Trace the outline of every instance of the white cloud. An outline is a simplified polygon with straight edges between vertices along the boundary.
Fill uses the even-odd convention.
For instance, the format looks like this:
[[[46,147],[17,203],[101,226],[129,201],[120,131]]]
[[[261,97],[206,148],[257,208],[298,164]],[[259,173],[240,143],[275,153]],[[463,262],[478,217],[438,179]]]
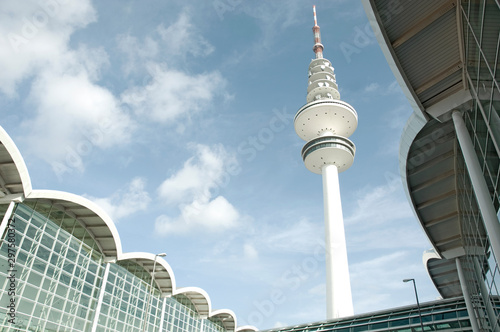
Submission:
[[[73,49],[69,46],[71,34],[96,20],[96,13],[90,1],[48,1],[8,1],[2,4],[3,8],[0,18],[0,35],[6,38],[0,38],[0,66],[3,70],[0,79],[0,91],[12,98],[16,96],[16,88],[20,83],[30,79],[29,95],[25,102],[34,110],[22,123],[24,134],[23,139],[28,142],[32,153],[51,163],[57,175],[74,170],[84,171],[84,164],[82,157],[89,154],[94,147],[105,148],[120,144],[127,143],[134,126],[133,121],[120,107],[119,103],[111,92],[97,83],[101,75],[101,70],[110,63],[107,55],[103,48],[92,49],[83,44]]]
[[[155,226],[156,231],[161,235],[180,234],[185,234],[192,231],[201,229],[213,232],[220,232],[235,227],[240,217],[239,213],[223,196],[218,196],[212,200],[205,202],[194,201],[194,202],[181,208],[181,214],[175,218],[171,218],[165,215],[161,215],[156,219]]]
[[[209,146],[198,144],[190,147],[195,150],[195,155],[184,163],[183,168],[168,178],[159,186],[158,191],[160,197],[168,204],[186,203],[192,201],[201,201],[205,200],[211,196],[210,190],[218,186],[222,186],[224,178],[229,175],[224,171],[227,164],[236,162],[235,157],[227,153],[222,145]]]
[[[137,212],[146,210],[151,200],[151,199],[147,191],[145,191],[145,180],[141,178],[134,178],[128,185],[126,188],[119,190],[108,197],[102,198],[96,198],[88,195],[87,198],[93,201],[106,211],[115,222],[121,219]]]
[[[357,198],[354,205],[349,207],[350,212],[345,219],[346,227],[348,251],[356,254],[378,249],[385,250],[395,250],[399,248],[420,248],[423,252],[422,244],[426,242],[426,237],[415,220],[414,214],[406,199],[399,176],[387,172],[387,183],[375,187],[367,186],[356,192]]]
[[[394,129],[400,131],[400,128],[404,128],[405,125],[408,120],[409,116],[411,115],[412,111],[411,107],[409,107],[407,103],[405,103],[391,110],[384,118],[385,122],[389,128]],[[394,150],[399,151],[399,141],[396,140],[393,144],[393,148],[388,150]]]
[[[106,148],[128,142],[134,125],[129,116],[121,110],[116,99],[110,91],[91,82],[87,72],[83,70],[75,74],[65,74],[54,72],[47,72],[37,78],[32,87],[29,99],[36,108],[36,115],[29,119],[24,121],[23,126],[26,130],[25,139],[29,141],[32,151],[40,157],[50,162],[62,161],[76,169],[83,170],[83,163],[76,159],[88,154],[93,147]],[[75,160],[71,163],[67,162],[70,153]]]
[[[370,83],[369,85],[364,88],[364,92],[366,93],[370,92],[374,92],[377,91],[380,87],[381,86],[377,83]]]
[[[308,294],[323,298],[324,296],[325,298],[326,290],[326,286],[325,282],[320,284],[313,287],[308,290]]]
[[[151,83],[144,86],[130,88],[122,94],[122,98],[123,102],[131,106],[137,115],[143,117],[147,117],[155,121],[168,124],[172,124],[180,118],[185,119],[209,107],[215,96],[223,94],[225,87],[225,80],[219,72],[212,72],[190,76],[190,75],[180,71],[156,65],[152,65],[150,71]]]
[[[370,225],[375,225],[401,219],[413,217],[412,212],[401,188],[401,181],[398,175],[387,173],[386,178],[387,182],[382,185],[374,187],[367,186],[357,191],[354,195],[357,197],[355,207],[352,208],[352,213],[345,218],[346,224],[355,223],[370,223]]]
[[[398,81],[392,81],[388,86],[384,86],[376,82],[373,82],[369,84],[363,89],[363,93],[365,94],[372,93],[376,93],[385,96],[385,95],[398,94],[402,94],[401,88],[397,82]]]
[[[119,35],[117,38],[118,48],[127,55],[127,60],[123,67],[126,76],[132,73],[136,73],[144,62],[151,61],[156,58],[159,53],[159,47],[158,42],[151,37],[147,36],[143,42],[140,41],[135,37],[128,34],[126,35]]]
[[[247,56],[269,57],[269,52],[275,55],[279,53],[276,48],[276,40],[281,35],[281,31],[285,30],[291,26],[295,25],[299,20],[299,15],[302,15],[303,5],[301,1],[293,0],[280,2],[266,1],[258,5],[244,5],[240,7],[247,15],[256,19],[262,35],[255,43],[250,46]],[[219,10],[219,15],[224,16],[223,12]],[[239,56],[241,51],[234,55]]]
[[[70,68],[80,68],[88,74],[89,78],[92,82],[98,81],[100,78],[102,69],[109,65],[109,58],[103,47],[92,49],[85,45],[79,45],[75,52],[69,53],[69,60],[64,70],[66,71]]]
[[[236,226],[241,216],[235,207],[222,196],[215,194],[215,190],[222,188],[230,175],[224,170],[228,164],[236,162],[235,158],[227,153],[221,145],[211,146],[195,145],[196,155],[185,162],[182,169],[165,180],[158,188],[159,197],[168,205],[177,205],[180,209],[180,215],[174,219],[163,214],[156,219],[155,228],[160,234],[183,233],[199,228],[211,231],[222,231]]]
[[[46,1],[26,0],[28,1],[3,1],[0,16],[0,41],[0,65],[2,72],[0,79],[0,91],[10,96],[14,96],[17,84],[26,78],[33,76],[38,71],[59,60],[61,54],[66,52],[70,35],[77,29],[81,28],[96,20],[96,13],[89,0],[75,1],[67,1],[60,3],[54,0]]]
[[[314,223],[304,218],[296,222],[290,223],[284,226],[278,226],[278,230],[276,227],[272,226],[263,230],[260,230],[257,241],[269,249],[277,252],[302,253],[310,254],[316,252],[320,246],[324,248],[323,242],[324,231],[323,229],[324,225],[322,222],[318,223]]]
[[[186,12],[182,12],[179,16],[177,21],[173,24],[166,28],[162,25],[157,26],[157,31],[161,38],[165,44],[168,55],[174,57],[185,56],[186,54],[190,54],[196,57],[202,56],[206,56],[212,53],[215,49],[201,34],[191,22],[191,17]]]
[[[255,246],[249,243],[245,243],[243,247],[244,253],[244,257],[250,260],[256,260],[259,256],[259,254]]]
[[[187,12],[185,11],[180,14],[175,22],[166,28],[162,23],[154,31],[142,40],[128,34],[118,36],[117,41],[119,49],[126,54],[126,60],[123,66],[125,75],[134,74],[133,78],[140,80],[121,94],[121,101],[132,109],[137,117],[169,125],[175,125],[178,132],[184,132],[186,121],[190,121],[193,116],[209,109],[216,97],[230,98],[225,90],[226,81],[218,71],[199,73],[191,73],[186,70],[182,70],[176,65],[182,62],[182,67],[186,67],[186,55],[190,55],[195,58],[207,56],[213,52],[214,48],[202,35]]]
[[[372,311],[404,304],[404,300],[397,296],[400,292],[394,290],[402,290],[408,287],[401,281],[410,276],[426,278],[424,270],[419,259],[415,260],[409,251],[401,250],[393,252],[387,253],[371,259],[365,259],[350,266],[351,284],[359,287],[353,287],[353,302],[355,306],[356,312],[368,312]],[[412,297],[408,297],[407,301],[412,301]]]

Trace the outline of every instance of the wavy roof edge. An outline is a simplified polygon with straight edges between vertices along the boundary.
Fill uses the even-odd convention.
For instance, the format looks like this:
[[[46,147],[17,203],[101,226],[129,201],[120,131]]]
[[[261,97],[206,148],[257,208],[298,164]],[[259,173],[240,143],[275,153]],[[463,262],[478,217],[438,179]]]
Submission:
[[[161,297],[175,296],[181,294],[186,296],[193,304],[201,318],[219,318],[227,330],[241,332],[259,331],[252,326],[237,327],[237,319],[235,313],[229,309],[212,310],[210,297],[206,291],[197,287],[187,287],[177,288],[173,270],[165,259],[152,253],[142,252],[134,252],[124,253],[122,249],[121,240],[115,224],[109,215],[97,204],[82,196],[66,192],[53,190],[33,190],[29,173],[22,155],[12,139],[0,125],[0,156],[7,160],[3,164],[14,165],[16,173],[9,174],[9,179],[19,180],[22,189],[0,196],[0,204],[6,204],[10,199],[19,202],[33,200],[47,201],[78,220],[92,236],[100,248],[105,257],[105,261],[112,262],[131,260],[140,265],[152,276],[154,265],[156,285],[161,293]],[[0,183],[5,182],[3,174],[0,169]]]

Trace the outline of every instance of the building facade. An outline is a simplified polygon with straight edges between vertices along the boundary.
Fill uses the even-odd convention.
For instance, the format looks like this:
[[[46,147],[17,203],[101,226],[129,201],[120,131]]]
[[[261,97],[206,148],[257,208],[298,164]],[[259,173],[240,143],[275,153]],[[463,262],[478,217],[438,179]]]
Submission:
[[[424,254],[424,262],[432,280],[443,298],[463,297],[471,320],[471,328],[475,331],[500,331],[499,310],[495,304],[500,288],[499,266],[500,256],[500,225],[498,217],[500,202],[500,72],[499,62],[500,40],[500,2],[494,0],[456,1],[362,0],[364,7],[379,44],[391,68],[414,111],[403,131],[400,149],[400,170],[405,190],[416,217],[434,248]]]
[[[163,331],[190,332],[194,331],[217,332],[235,331],[244,332],[257,331],[253,326],[237,327],[236,317],[230,309],[212,310],[209,296],[204,290],[196,287],[178,288],[171,268],[163,258],[149,253],[122,253],[119,235],[113,222],[98,206],[83,197],[63,192],[32,189],[26,166],[17,148],[5,131],[0,127],[0,213],[2,217],[0,227],[1,240],[0,245],[0,331]]]
[[[422,319],[426,331],[472,331],[471,325],[465,303],[462,297],[445,300],[423,303],[421,305],[420,316],[417,306],[408,306],[375,312],[337,319],[298,325],[282,328],[266,330],[262,332],[327,332],[331,331],[344,332],[377,331],[403,332],[420,331],[420,319]]]

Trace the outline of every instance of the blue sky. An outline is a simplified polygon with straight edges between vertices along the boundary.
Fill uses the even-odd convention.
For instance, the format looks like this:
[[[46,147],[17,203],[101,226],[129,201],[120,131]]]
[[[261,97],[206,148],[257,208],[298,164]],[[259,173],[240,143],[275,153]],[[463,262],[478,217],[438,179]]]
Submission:
[[[325,318],[322,178],[306,170],[299,153],[304,143],[294,132],[293,115],[305,102],[308,62],[313,58],[312,5],[316,3],[325,56],[334,66],[342,100],[351,104],[358,112],[359,126],[350,138],[357,146],[355,164],[340,176],[340,180],[355,314],[414,303],[413,288],[401,279],[416,278],[421,301],[433,300],[438,296],[422,264],[422,251],[431,248],[412,212],[403,191],[398,168],[398,146],[403,127],[412,111],[390,71],[371,30],[360,1],[268,1],[258,0],[126,1],[52,0],[19,2],[10,0],[3,3],[0,18],[0,124],[11,135],[25,158],[34,189],[55,189],[82,195],[100,204],[116,222],[124,251],[166,252],[178,286],[198,286],[209,292],[214,309],[227,308],[237,313],[238,325],[253,324],[261,329],[320,320]]]

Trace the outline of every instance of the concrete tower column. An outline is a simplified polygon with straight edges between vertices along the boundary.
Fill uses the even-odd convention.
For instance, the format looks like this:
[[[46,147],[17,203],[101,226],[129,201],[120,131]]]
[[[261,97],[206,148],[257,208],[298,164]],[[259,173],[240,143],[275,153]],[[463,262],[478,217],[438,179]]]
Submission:
[[[322,168],[322,172],[324,203],[325,227],[326,255],[326,279],[327,317],[331,318],[340,317],[344,317],[353,315],[353,309],[347,253],[342,211],[338,172],[336,165],[327,165]]]

